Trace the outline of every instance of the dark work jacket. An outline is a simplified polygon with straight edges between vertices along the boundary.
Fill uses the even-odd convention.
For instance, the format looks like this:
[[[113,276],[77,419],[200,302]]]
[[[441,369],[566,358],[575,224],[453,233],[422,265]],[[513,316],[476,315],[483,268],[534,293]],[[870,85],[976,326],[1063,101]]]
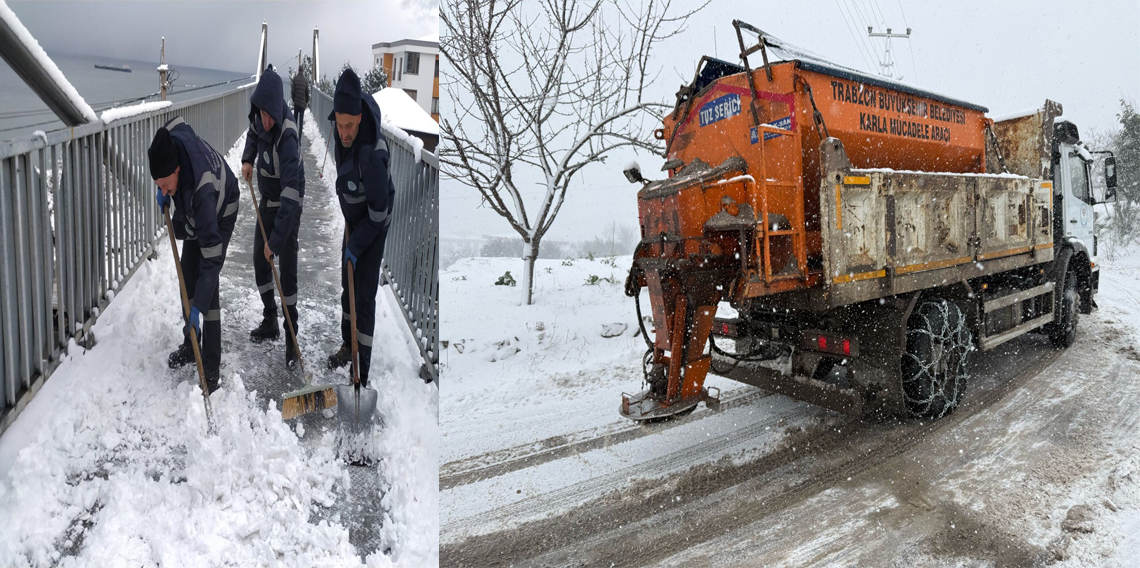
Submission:
[[[180,172],[178,178],[178,189],[172,197],[172,222],[176,238],[184,240],[198,240],[202,258],[195,290],[187,291],[192,295],[193,305],[203,314],[208,313],[212,298],[218,286],[220,270],[224,260],[225,243],[219,225],[221,220],[237,215],[240,192],[237,179],[220,154],[195,134],[191,127],[179,117],[174,117],[163,126],[168,129],[178,152]]]
[[[340,148],[340,138],[335,123],[335,114],[329,114],[329,120],[333,120],[332,135],[338,150],[334,153],[337,169],[336,189],[342,212],[348,225],[353,228],[347,246],[358,259],[380,233],[388,227],[394,199],[395,189],[389,174],[389,154],[388,143],[380,128],[380,111],[373,97],[365,94],[362,98],[362,118],[358,133],[351,148]]]
[[[294,110],[300,109],[304,109],[308,106],[309,100],[309,85],[301,69],[295,75],[292,81],[291,88],[292,99],[294,106]]]
[[[286,240],[299,222],[302,213],[305,184],[303,163],[299,150],[299,137],[294,117],[285,104],[281,80],[273,70],[265,70],[251,97],[250,124],[247,134],[242,162],[252,164],[257,172],[258,188],[267,207],[277,208],[273,232],[269,236],[268,245],[274,253],[282,252]],[[273,119],[276,124],[268,131],[264,128],[259,110],[265,110]]]

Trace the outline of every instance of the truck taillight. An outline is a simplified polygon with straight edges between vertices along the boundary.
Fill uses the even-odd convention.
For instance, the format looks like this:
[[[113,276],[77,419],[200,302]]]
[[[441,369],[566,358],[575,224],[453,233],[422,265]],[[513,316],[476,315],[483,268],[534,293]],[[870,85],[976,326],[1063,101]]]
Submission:
[[[710,331],[714,334],[729,337],[738,337],[737,320],[721,319],[716,319]]]
[[[857,340],[846,338],[826,335],[815,332],[810,332],[801,336],[801,347],[806,350],[822,352],[847,357],[858,357],[858,353],[859,349]]]

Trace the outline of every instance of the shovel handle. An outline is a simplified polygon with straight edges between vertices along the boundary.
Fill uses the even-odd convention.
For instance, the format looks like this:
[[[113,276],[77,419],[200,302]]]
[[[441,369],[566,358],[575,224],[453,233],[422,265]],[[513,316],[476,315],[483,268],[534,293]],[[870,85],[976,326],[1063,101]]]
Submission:
[[[299,365],[305,380],[306,385],[311,384],[311,376],[306,373],[301,351],[292,320],[290,312],[287,308],[279,275],[274,262],[271,259],[269,262],[284,313],[289,339],[293,342]],[[252,205],[256,215],[258,226],[263,238],[264,243],[268,243],[268,237],[260,214],[255,191],[248,179],[245,181],[251,195]]]
[[[344,262],[346,266],[348,274],[350,314],[350,322],[351,350],[353,365],[353,382],[354,386],[359,387],[359,358],[356,322],[354,271],[353,263],[345,257]],[[345,240],[345,247],[348,248],[349,233],[346,225]]]
[[[188,321],[190,314],[190,308],[186,286],[170,215],[167,207],[162,207],[173,254],[179,283],[184,319]],[[207,416],[209,430],[213,432],[214,428],[208,388],[206,382],[202,357],[200,352],[196,330],[193,326],[189,326],[192,349],[194,354]]]

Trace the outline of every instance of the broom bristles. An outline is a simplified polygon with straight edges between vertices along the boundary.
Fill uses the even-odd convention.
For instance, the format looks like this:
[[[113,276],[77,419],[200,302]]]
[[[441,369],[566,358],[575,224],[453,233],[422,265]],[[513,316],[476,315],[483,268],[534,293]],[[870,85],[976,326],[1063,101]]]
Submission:
[[[283,419],[288,420],[309,413],[331,408],[337,405],[337,399],[335,387],[327,385],[309,387],[290,393],[284,393],[281,413]]]

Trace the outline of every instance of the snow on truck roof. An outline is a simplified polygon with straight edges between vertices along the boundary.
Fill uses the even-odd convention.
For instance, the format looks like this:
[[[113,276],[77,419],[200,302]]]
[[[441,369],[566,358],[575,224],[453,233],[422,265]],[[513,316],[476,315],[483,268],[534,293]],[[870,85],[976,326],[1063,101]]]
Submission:
[[[1026,109],[1002,114],[991,117],[995,122],[999,122],[1032,116],[1036,114],[1044,112],[1044,107],[1036,107],[1031,109]]]
[[[922,89],[893,80],[873,75],[830,61],[823,57],[788,43],[763,31],[760,36],[765,43],[769,56],[784,61],[796,61],[803,69],[898,91],[985,113],[989,110],[985,107]]]

